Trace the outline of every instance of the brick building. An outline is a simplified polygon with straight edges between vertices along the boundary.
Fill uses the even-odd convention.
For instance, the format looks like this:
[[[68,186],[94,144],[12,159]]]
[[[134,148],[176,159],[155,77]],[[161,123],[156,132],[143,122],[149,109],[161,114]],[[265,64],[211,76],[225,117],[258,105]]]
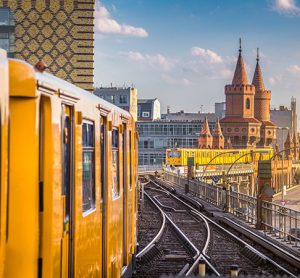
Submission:
[[[269,147],[275,142],[276,134],[276,127],[270,120],[270,109],[271,91],[265,90],[263,80],[261,69],[259,63],[259,57],[257,57],[257,62],[252,84],[249,84],[242,55],[242,50],[240,45],[237,63],[233,79],[231,84],[225,86],[226,108],[225,117],[220,120],[221,125],[225,138],[230,140],[234,148],[246,148],[265,147]]]
[[[9,11],[10,17],[14,24],[14,42],[15,46],[14,51],[11,56],[24,60],[32,64],[36,64],[39,60],[43,60],[47,64],[49,72],[78,86],[93,92],[94,44],[94,0],[9,0],[0,0],[0,10]]]

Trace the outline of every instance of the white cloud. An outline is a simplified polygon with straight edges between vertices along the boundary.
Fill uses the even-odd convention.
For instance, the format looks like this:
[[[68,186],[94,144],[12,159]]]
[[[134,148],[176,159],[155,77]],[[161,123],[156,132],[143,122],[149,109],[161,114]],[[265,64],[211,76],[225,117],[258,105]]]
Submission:
[[[185,78],[175,78],[171,76],[167,75],[162,75],[162,79],[167,83],[173,85],[187,86],[192,85],[192,83],[189,79]]]
[[[275,85],[277,83],[275,78],[274,77],[270,77],[269,80],[269,82],[271,85]]]
[[[300,9],[298,5],[297,7],[297,3],[296,0],[272,0],[272,9],[278,12],[278,13],[292,15],[300,15]]]
[[[119,23],[114,19],[112,18],[110,13],[109,12],[105,7],[100,4],[96,4],[95,17],[95,31],[101,34],[114,34],[126,36],[137,37],[143,38],[148,37],[148,34],[146,30],[140,27],[136,27],[123,23]]]
[[[160,54],[151,55],[149,54],[143,54],[139,52],[135,52],[129,51],[131,52],[123,52],[120,54],[124,54],[130,60],[137,62],[142,62],[147,64],[155,68],[158,68],[164,71],[168,71],[172,69],[174,65],[174,62],[164,56]]]
[[[300,67],[297,65],[292,65],[288,67],[287,70],[289,72],[293,74],[299,74],[300,72]]]
[[[223,58],[219,55],[213,51],[209,49],[205,49],[198,47],[192,47],[191,49],[191,53],[194,57],[195,56],[199,57],[205,60],[205,62],[207,62],[211,64],[217,63],[221,63],[223,62]]]

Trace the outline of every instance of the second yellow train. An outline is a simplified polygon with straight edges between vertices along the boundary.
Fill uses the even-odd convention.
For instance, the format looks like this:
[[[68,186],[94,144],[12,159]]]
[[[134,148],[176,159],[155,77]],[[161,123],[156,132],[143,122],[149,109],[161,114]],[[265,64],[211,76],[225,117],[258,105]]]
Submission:
[[[214,165],[231,164],[235,162],[239,157],[238,163],[248,163],[253,161],[253,159],[260,160],[267,160],[271,158],[274,154],[274,150],[272,148],[264,149],[257,149],[253,150],[249,149],[199,149],[178,148],[166,149],[166,165],[177,166],[188,166],[188,158],[190,157],[194,158],[194,166],[206,165],[207,164]]]

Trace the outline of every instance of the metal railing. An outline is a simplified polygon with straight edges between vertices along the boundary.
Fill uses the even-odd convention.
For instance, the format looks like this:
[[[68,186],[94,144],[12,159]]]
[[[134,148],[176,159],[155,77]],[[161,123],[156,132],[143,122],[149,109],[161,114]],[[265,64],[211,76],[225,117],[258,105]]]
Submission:
[[[273,235],[296,246],[299,246],[300,240],[300,211],[293,210],[283,206],[269,202],[262,202],[262,211],[263,209],[262,218],[262,222],[265,232]]]
[[[212,185],[204,182],[193,180],[189,180],[189,193],[204,200],[213,205],[225,210],[246,222],[253,225],[256,225],[258,217],[257,210],[257,198],[244,194],[229,190],[220,186]],[[261,213],[262,217],[262,226],[265,233],[273,235],[296,246],[300,246],[300,211],[293,210],[277,204],[265,201],[262,201]],[[170,172],[165,171],[163,176],[165,180],[171,182],[174,186],[183,190],[188,182],[186,177],[183,177]]]
[[[139,165],[138,167],[138,171],[139,173],[144,172],[151,172],[158,171],[162,170],[162,165]]]

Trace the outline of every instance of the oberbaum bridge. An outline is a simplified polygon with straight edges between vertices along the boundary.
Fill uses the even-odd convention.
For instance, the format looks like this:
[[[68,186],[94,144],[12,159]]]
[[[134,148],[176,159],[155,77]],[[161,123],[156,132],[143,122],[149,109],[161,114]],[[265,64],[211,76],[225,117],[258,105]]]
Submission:
[[[162,173],[156,172],[160,177],[162,183],[171,185],[175,189],[197,197],[234,215],[249,223],[266,234],[271,235],[297,246],[300,241],[300,211],[293,210],[287,207],[285,200],[286,190],[294,186],[299,185],[300,175],[299,143],[297,134],[292,132],[286,128],[279,128],[270,121],[270,111],[271,91],[265,89],[259,61],[259,53],[257,49],[257,61],[252,83],[249,84],[242,55],[241,45],[232,84],[225,85],[226,107],[225,117],[216,122],[215,129],[211,132],[206,117],[198,141],[198,149],[188,149],[182,148],[168,149],[166,153],[166,163],[163,167]],[[282,140],[284,129],[288,132],[287,138],[280,150],[276,142],[276,129],[282,129]],[[278,194],[282,202],[276,204],[273,199]]]

